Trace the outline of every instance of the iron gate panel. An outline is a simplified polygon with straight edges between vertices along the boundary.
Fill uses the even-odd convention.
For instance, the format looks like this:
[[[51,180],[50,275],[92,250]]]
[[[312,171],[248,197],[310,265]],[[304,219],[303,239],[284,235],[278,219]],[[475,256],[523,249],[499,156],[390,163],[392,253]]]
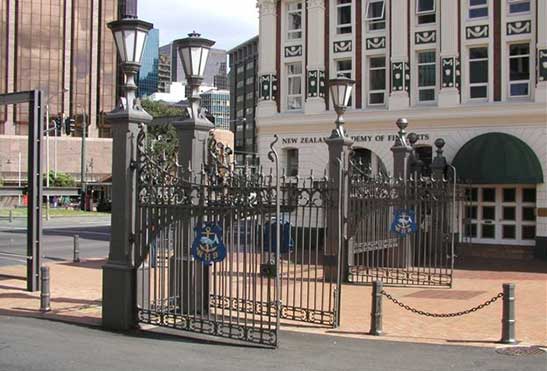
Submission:
[[[265,222],[278,217],[277,205],[277,188],[275,176],[255,176],[244,181],[238,177],[227,177],[226,172],[218,167],[207,169],[198,174],[183,170],[174,157],[157,150],[157,138],[147,138],[144,127],[139,134],[136,165],[138,174],[137,216],[135,239],[136,246],[135,257],[137,269],[137,309],[140,322],[271,346],[276,346],[279,323],[279,312],[278,278],[274,275],[266,276],[259,273],[264,262],[279,264],[275,246],[270,245],[267,250],[261,249]],[[220,232],[212,236],[225,244],[226,256],[222,261],[209,265],[198,260],[192,248],[197,232],[196,227],[215,226]],[[253,310],[223,305],[225,297],[244,301],[248,306],[262,310]]]
[[[407,180],[390,178],[385,176],[371,177],[356,171],[350,175],[349,209],[350,229],[350,243],[348,281],[357,284],[368,284],[380,279],[385,285],[452,286],[452,281],[454,254],[454,241],[455,183],[446,179],[415,177]],[[397,212],[402,210],[411,215],[416,230],[404,235],[399,235],[392,231],[392,224],[400,222],[395,220]],[[403,224],[409,221],[402,220]]]

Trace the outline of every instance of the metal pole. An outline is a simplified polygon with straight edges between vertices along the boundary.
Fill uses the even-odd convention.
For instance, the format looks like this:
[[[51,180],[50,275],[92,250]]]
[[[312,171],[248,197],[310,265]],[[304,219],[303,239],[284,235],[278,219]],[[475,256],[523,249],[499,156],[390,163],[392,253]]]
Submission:
[[[13,210],[9,210],[9,222],[12,223],[13,221]]]
[[[21,163],[22,165],[22,159],[21,152],[19,152],[18,155],[18,187],[21,188],[22,184],[21,176],[22,168]],[[20,207],[21,203],[21,196],[19,193],[18,198],[18,204]]]
[[[86,196],[85,171],[86,143],[86,131],[87,127],[86,118],[84,110],[82,110],[82,132],[81,155],[81,210],[85,211],[86,203]]]
[[[80,262],[80,258],[79,239],[79,235],[74,235],[74,241],[73,258],[73,262],[76,263]]]
[[[515,284],[511,283],[503,284],[503,302],[502,325],[502,334],[501,343],[508,344],[517,344],[515,329]]]
[[[383,281],[374,281],[373,284],[372,298],[371,317],[371,325],[370,334],[375,336],[379,336],[383,335],[382,314],[382,301]]]
[[[49,140],[50,136],[49,131],[50,127],[49,116],[49,103],[46,107],[46,121],[45,119],[46,127],[46,187],[49,191],[50,185],[50,179],[49,175],[50,169],[50,142]],[[50,198],[49,194],[46,198],[46,220],[50,220],[49,210]]]
[[[40,306],[40,311],[47,312],[51,311],[50,302],[50,272],[49,267],[45,266],[41,266],[41,283]]]

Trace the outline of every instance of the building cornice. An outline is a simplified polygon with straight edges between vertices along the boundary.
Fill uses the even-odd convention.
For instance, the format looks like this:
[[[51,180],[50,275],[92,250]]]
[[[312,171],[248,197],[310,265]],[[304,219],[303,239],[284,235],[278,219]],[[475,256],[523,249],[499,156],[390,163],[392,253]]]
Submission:
[[[260,15],[261,17],[271,15],[276,15],[276,9],[278,1],[279,0],[257,0],[257,5],[256,5],[259,10]]]
[[[446,108],[433,107],[429,108],[423,107],[397,111],[381,111],[355,110],[349,111],[344,115],[347,129],[363,131],[371,129],[393,128],[395,121],[401,117],[407,118],[415,128],[431,127],[436,128],[450,127],[505,126],[530,125],[542,127],[547,131],[547,111],[542,103],[508,103],[461,106]],[[328,111],[320,114],[305,115],[301,113],[297,114],[283,113],[268,117],[263,117],[257,120],[257,129],[260,134],[274,133],[279,131],[288,132],[301,132],[324,131],[334,126],[335,112]]]

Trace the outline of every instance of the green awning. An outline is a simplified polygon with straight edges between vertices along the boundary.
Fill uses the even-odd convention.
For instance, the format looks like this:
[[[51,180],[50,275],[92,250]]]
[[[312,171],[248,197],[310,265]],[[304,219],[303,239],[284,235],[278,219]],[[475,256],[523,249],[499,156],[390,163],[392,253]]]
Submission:
[[[534,152],[525,142],[513,136],[502,133],[487,133],[474,138],[465,144],[459,151],[455,157],[452,164],[456,167],[458,179],[473,184],[538,184],[544,182],[541,164]]]

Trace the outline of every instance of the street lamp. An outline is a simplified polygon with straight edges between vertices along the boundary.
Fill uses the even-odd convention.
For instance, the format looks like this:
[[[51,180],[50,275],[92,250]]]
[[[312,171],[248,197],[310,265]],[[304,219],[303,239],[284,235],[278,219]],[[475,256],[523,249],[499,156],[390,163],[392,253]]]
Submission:
[[[203,80],[208,57],[210,49],[215,43],[214,41],[202,38],[200,34],[195,32],[190,33],[187,38],[179,39],[174,41],[174,45],[178,52],[180,59],[181,59],[187,80],[192,90],[191,102],[192,118],[196,119],[198,117],[200,105],[199,88]]]
[[[111,22],[108,25],[112,32],[122,65],[122,68],[126,78],[125,87],[125,100],[123,109],[129,112],[135,109],[135,102],[137,86],[135,82],[135,78],[140,68],[142,56],[149,30],[154,26],[152,24],[135,18],[124,18],[124,19]]]
[[[346,112],[352,92],[355,81],[345,77],[341,77],[329,80],[330,92],[335,110],[337,114],[336,125],[336,130],[332,132],[332,136],[337,137],[345,137],[345,132],[343,126],[344,122],[343,115]]]

